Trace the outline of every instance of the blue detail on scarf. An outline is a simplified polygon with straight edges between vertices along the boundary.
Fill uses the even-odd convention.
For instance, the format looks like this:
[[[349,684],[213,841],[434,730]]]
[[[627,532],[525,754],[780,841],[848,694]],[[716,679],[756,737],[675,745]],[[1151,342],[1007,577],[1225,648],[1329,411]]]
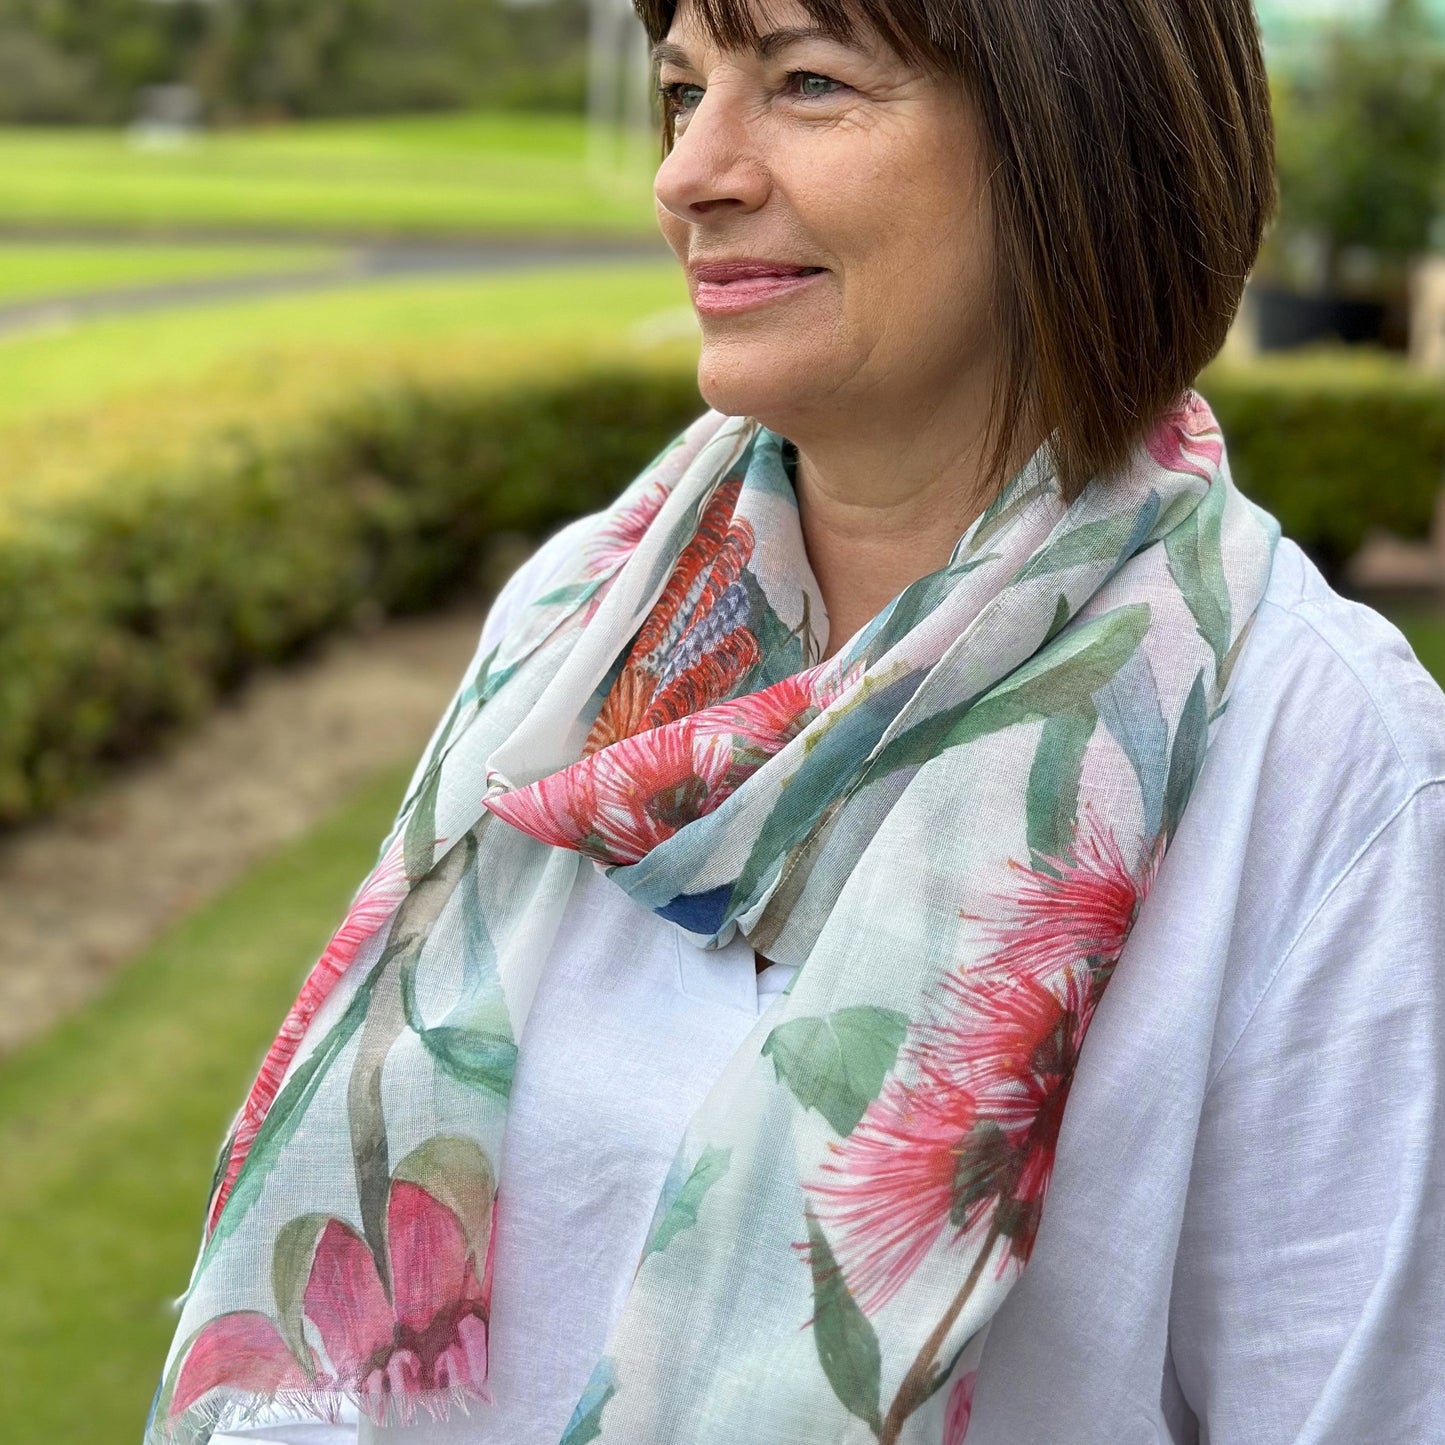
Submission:
[[[659,917],[676,924],[688,932],[708,936],[715,934],[722,927],[733,890],[733,884],[726,884],[703,893],[678,895],[665,905],[654,910]]]

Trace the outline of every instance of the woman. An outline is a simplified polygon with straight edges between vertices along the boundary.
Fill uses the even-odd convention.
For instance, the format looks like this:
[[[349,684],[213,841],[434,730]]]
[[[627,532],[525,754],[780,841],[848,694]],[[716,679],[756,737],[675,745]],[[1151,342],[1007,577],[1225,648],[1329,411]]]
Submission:
[[[703,327],[699,385],[710,407],[607,511],[563,530],[508,585],[371,876],[288,1017],[221,1155],[205,1234],[148,1439],[662,1444],[1344,1442],[1437,1440],[1445,1401],[1440,1077],[1445,1034],[1445,701],[1387,622],[1342,598],[1231,482],[1221,432],[1191,382],[1224,340],[1273,200],[1268,94],[1248,0],[1053,0],[1048,6],[642,0],[668,121],[656,200]]]

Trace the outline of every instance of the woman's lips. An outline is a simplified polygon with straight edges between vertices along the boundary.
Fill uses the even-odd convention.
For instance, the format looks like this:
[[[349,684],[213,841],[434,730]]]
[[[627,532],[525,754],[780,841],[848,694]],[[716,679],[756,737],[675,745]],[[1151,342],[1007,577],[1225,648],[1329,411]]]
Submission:
[[[826,272],[809,268],[739,275],[726,279],[711,279],[699,274],[695,279],[693,296],[696,310],[704,315],[724,315],[751,309],[800,292]]]

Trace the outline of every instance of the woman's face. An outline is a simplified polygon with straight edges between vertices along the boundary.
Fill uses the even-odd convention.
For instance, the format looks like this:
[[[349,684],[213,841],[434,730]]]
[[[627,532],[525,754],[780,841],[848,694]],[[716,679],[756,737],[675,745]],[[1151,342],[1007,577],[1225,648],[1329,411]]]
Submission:
[[[760,39],[757,51],[720,51],[684,0],[659,51],[664,104],[675,113],[676,144],[657,172],[655,190],[660,228],[685,269],[703,335],[698,384],[708,404],[727,414],[752,416],[795,438],[811,424],[863,415],[895,419],[902,427],[941,414],[993,374],[997,324],[991,315],[993,248],[977,121],[961,85],[904,63],[869,29],[851,46],[817,34],[805,9],[789,0],[753,7]],[[775,274],[761,277],[706,268],[754,262]]]

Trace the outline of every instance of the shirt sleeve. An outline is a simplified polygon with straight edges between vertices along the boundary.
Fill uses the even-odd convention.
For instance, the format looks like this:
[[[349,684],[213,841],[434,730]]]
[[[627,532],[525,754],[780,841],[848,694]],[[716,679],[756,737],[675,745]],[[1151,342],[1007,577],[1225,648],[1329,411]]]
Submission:
[[[501,588],[485,619],[477,652],[477,660],[499,640],[524,606],[543,595],[554,580],[560,568],[572,555],[580,535],[597,524],[597,514],[589,514],[571,521],[555,532],[522,563]]]
[[[458,696],[487,652],[493,647],[522,608],[534,598],[544,593],[560,562],[569,555],[576,533],[594,520],[589,516],[567,524],[517,568],[500,590],[486,614],[477,648],[456,691]],[[269,1424],[235,1429],[213,1437],[213,1445],[313,1445],[356,1445],[359,1430],[355,1423],[328,1424],[315,1421],[283,1420]],[[456,695],[447,707],[417,765],[404,796],[409,798],[420,782],[424,765],[452,714]]]
[[[1171,1310],[1171,1353],[1182,1390],[1209,1445],[1357,1445],[1363,1441],[1420,1442],[1440,1439],[1445,1412],[1445,969],[1445,779],[1419,787],[1360,849],[1264,985],[1249,1021],[1221,1065],[1207,1095],[1184,1215]]]
[[[523,607],[546,592],[561,563],[570,555],[579,532],[595,522],[595,516],[589,515],[570,522],[547,540],[516,570],[502,587],[486,613],[477,647],[417,762],[403,794],[401,809],[379,851],[381,857],[393,840],[402,813],[420,785],[427,763],[451,721],[459,698],[475,674],[486,654],[496,645]]]

